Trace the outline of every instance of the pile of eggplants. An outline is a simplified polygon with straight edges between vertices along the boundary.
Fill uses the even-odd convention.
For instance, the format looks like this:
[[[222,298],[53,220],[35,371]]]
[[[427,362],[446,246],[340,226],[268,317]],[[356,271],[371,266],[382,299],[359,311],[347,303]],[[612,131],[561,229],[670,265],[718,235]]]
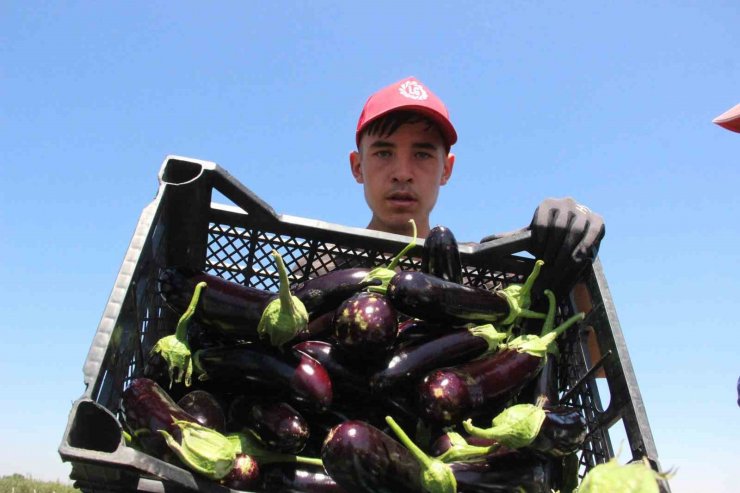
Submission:
[[[400,271],[396,264],[414,242],[384,267],[338,269],[289,287],[281,258],[275,254],[281,280],[280,293],[256,289],[203,272],[173,267],[162,269],[158,278],[159,292],[168,307],[181,316],[176,331],[150,353],[142,375],[131,382],[121,398],[121,416],[129,445],[157,458],[185,468],[235,490],[282,492],[457,492],[510,491],[547,492],[563,483],[561,467],[582,445],[586,435],[585,421],[578,410],[532,397],[521,391],[536,379],[548,358],[556,357],[556,337],[582,318],[579,314],[555,328],[555,299],[547,290],[548,313],[531,312],[532,286],[542,264],[539,260],[526,282],[494,290],[465,285],[457,243],[450,229],[437,226],[425,240],[420,271]],[[216,460],[208,456],[219,443],[227,443]],[[519,427],[526,430],[509,435],[499,430]],[[282,308],[266,308],[281,299]]]

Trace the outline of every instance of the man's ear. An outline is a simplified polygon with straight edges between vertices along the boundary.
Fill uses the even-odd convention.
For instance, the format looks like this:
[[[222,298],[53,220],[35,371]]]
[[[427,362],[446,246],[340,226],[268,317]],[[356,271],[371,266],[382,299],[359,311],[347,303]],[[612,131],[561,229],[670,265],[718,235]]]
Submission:
[[[444,163],[443,168],[443,172],[440,183],[441,185],[445,185],[449,180],[453,170],[455,161],[455,154],[449,153]]]
[[[361,154],[357,151],[351,151],[349,157],[352,175],[355,177],[356,182],[361,184],[364,183],[364,178],[362,173],[361,162]]]

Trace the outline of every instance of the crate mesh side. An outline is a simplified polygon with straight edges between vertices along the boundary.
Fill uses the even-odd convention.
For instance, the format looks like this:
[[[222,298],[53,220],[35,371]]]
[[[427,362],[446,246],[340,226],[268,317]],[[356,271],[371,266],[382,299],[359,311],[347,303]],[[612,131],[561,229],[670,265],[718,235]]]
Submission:
[[[603,430],[599,420],[599,415],[603,410],[597,386],[593,376],[582,379],[588,372],[590,363],[584,349],[586,343],[587,331],[572,330],[566,334],[559,345],[561,354],[558,369],[558,387],[561,391],[561,397],[568,391],[578,386],[563,403],[578,408],[586,421],[588,434],[579,455],[579,477],[582,478],[586,472],[596,465],[608,461],[613,455],[608,430]],[[574,311],[569,305],[563,305],[569,317]]]

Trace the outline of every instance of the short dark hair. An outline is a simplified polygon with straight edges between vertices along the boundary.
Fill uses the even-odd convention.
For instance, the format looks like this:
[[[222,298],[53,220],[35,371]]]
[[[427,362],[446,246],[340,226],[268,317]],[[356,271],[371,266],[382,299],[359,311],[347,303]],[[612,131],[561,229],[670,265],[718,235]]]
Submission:
[[[406,110],[400,110],[391,112],[370,122],[362,131],[361,136],[368,135],[377,135],[383,137],[387,137],[392,135],[402,126],[406,124],[414,124],[422,122],[428,126],[424,130],[435,128],[442,137],[444,135],[438,125],[431,119],[417,112]],[[446,152],[450,152],[450,146],[443,137]]]

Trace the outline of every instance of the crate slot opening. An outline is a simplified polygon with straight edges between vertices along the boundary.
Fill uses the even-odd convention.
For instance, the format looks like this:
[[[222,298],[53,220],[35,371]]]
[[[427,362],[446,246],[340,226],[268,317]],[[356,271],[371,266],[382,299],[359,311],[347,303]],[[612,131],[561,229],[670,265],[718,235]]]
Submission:
[[[68,438],[69,445],[76,448],[112,453],[117,450],[121,442],[122,433],[118,422],[108,410],[91,401],[82,401],[77,407],[75,418],[70,430]]]

